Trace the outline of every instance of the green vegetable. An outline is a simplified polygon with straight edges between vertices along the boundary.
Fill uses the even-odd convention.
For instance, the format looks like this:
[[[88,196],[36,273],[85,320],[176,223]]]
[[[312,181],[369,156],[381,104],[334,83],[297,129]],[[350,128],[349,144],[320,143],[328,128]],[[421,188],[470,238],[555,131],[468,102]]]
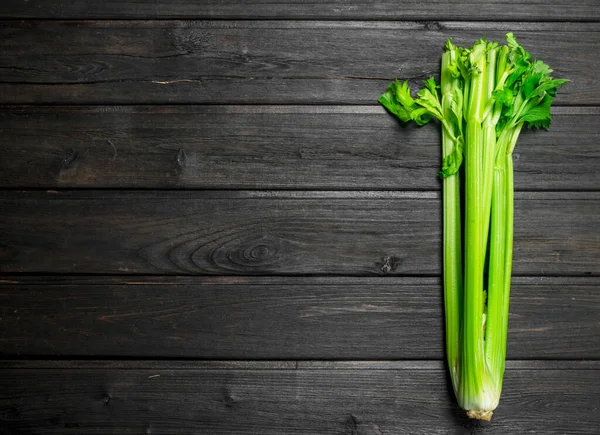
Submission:
[[[443,271],[446,324],[446,349],[449,369],[455,394],[459,404],[471,418],[489,420],[500,399],[505,364],[513,237],[514,192],[512,153],[523,126],[548,129],[551,121],[550,106],[558,88],[568,81],[551,77],[552,70],[540,60],[534,60],[518,43],[512,33],[508,33],[506,46],[480,39],[470,48],[457,47],[448,39],[441,61],[440,87],[432,77],[424,82],[424,86],[413,99],[407,82],[394,81],[378,101],[402,121],[424,125],[434,118],[442,125],[442,168],[439,174],[443,184]],[[461,208],[461,185],[464,185],[464,209]]]

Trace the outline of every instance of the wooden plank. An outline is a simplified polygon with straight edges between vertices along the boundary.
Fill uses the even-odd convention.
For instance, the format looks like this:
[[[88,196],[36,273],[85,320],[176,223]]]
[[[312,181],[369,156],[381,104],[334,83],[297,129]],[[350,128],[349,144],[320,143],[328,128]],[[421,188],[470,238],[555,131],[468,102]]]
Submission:
[[[34,6],[21,0],[4,0],[0,14],[1,18],[99,19],[106,18],[158,19],[169,18],[207,19],[288,18],[299,19],[331,19],[440,20],[486,20],[492,17],[497,20],[535,21],[552,20],[575,20],[588,21],[600,19],[597,6],[594,0],[575,0],[565,3],[548,0],[534,2],[520,0],[484,1],[474,2],[436,0],[425,3],[416,1],[368,0],[356,1],[331,0],[310,2],[299,0],[244,0],[233,1],[205,0],[201,2],[190,0],[166,1],[136,0],[132,1],[108,0],[99,3],[86,0],[72,0],[66,3],[55,0],[37,0]]]
[[[369,434],[404,433],[408,427],[415,434],[469,433],[484,431],[490,434],[542,433],[547,434],[596,434],[600,423],[600,414],[594,411],[600,401],[600,374],[598,369],[555,369],[553,363],[529,369],[507,368],[503,396],[491,424],[470,422],[455,404],[443,369],[431,367],[425,362],[425,369],[406,367],[382,370],[369,368],[353,369],[282,368],[251,370],[194,368],[174,362],[154,368],[150,364],[133,362],[120,363],[124,368],[102,368],[93,363],[88,367],[81,363],[79,368],[55,368],[11,367],[0,369],[0,380],[3,390],[0,400],[2,426],[8,433],[53,434],[88,433],[162,434],[197,433],[224,434]]]
[[[308,274],[363,275],[383,274],[412,275],[439,274],[441,265],[441,215],[439,194],[434,192],[203,191],[64,191],[32,192],[0,192],[0,232],[2,236],[0,271],[7,273],[188,274],[293,275]],[[597,230],[597,218],[600,206],[599,193],[530,193],[518,193],[516,200],[514,271],[515,275],[581,275],[598,273],[600,262],[600,234]]]
[[[0,161],[0,187],[21,188],[75,188],[186,188],[271,189],[439,189],[440,144],[439,127],[402,127],[380,107],[371,106],[23,106],[0,108],[0,129],[3,133],[3,157]],[[516,189],[521,190],[600,190],[600,155],[597,151],[597,139],[600,134],[600,109],[593,107],[556,107],[551,132],[523,132],[515,153]]]
[[[444,358],[444,344],[442,288],[438,278],[330,278],[294,278],[220,277],[212,278],[172,277],[168,280],[151,277],[124,277],[119,284],[107,284],[108,278],[73,278],[69,284],[54,283],[46,277],[38,277],[39,284],[31,284],[27,278],[13,277],[0,281],[0,350],[1,357],[58,355],[72,357],[139,357],[255,359],[403,359]],[[514,278],[511,299],[508,358],[569,358],[592,359],[600,357],[600,305],[599,278]]]
[[[456,44],[470,45],[484,35],[491,39],[502,39],[507,31],[514,31],[524,46],[553,67],[557,76],[572,80],[557,97],[557,104],[600,104],[600,85],[596,73],[600,68],[600,59],[596,54],[600,39],[599,24],[593,23],[436,22],[432,24],[428,22],[244,21],[3,21],[0,26],[0,103],[10,104],[29,103],[133,103],[308,104],[374,104],[392,78],[409,79],[413,85],[438,72],[443,43],[450,36]]]

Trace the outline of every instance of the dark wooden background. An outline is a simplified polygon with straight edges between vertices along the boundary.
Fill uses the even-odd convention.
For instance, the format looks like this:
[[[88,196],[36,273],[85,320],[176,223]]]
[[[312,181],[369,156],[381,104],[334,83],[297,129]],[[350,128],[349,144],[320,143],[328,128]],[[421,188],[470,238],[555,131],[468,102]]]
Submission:
[[[355,435],[426,434],[600,434],[600,56],[600,11],[597,0],[469,2],[453,1],[103,0],[1,0],[0,13],[0,434],[336,434]],[[551,132],[524,132],[515,153],[516,213],[514,273],[507,369],[503,397],[491,424],[469,422],[453,401],[443,360],[443,326],[439,165],[440,139],[436,126],[401,128],[375,101],[395,76],[415,84],[437,71],[444,40],[470,45],[481,36],[498,40],[511,30],[528,49],[555,68],[556,76],[572,79],[557,99]]]

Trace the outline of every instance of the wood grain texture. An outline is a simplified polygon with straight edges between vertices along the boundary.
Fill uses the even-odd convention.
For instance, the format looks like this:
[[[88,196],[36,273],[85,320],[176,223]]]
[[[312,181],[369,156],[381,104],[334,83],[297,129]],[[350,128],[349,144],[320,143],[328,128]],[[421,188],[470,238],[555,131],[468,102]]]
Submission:
[[[147,357],[233,359],[442,359],[444,354],[443,307],[441,283],[438,278],[295,278],[218,277],[210,278],[174,277],[125,277],[108,285],[114,278],[70,278],[58,284],[52,277],[37,277],[38,285],[19,277],[8,277],[0,281],[0,345],[2,357],[57,355],[71,357]],[[508,359],[538,358],[587,359],[600,358],[600,280],[596,278],[515,278],[512,286]]]
[[[432,126],[422,128],[402,127],[381,108],[374,106],[81,106],[18,106],[0,108],[0,130],[3,134],[3,157],[0,161],[0,187],[21,188],[135,188],[320,189],[439,189],[440,145],[439,128]],[[591,107],[558,107],[553,109],[553,124],[550,132],[523,131],[515,152],[516,190],[600,190],[600,155],[597,144],[600,133],[600,109]]]
[[[596,434],[600,421],[600,414],[593,410],[600,402],[600,371],[582,364],[580,368],[556,369],[552,363],[525,368],[507,368],[503,396],[491,424],[472,423],[453,402],[444,370],[439,366],[421,362],[424,368],[402,366],[380,370],[368,366],[328,369],[309,367],[290,368],[278,362],[273,370],[261,362],[259,369],[213,368],[196,368],[174,362],[156,366],[127,362],[105,368],[94,363],[71,365],[45,367],[43,363],[18,365],[11,363],[0,370],[0,382],[4,388],[0,397],[1,421],[4,433],[55,434],[87,433],[91,434],[122,433],[182,434],[187,433],[280,435],[285,434],[377,435],[389,433],[440,434],[462,434],[479,433],[508,435],[526,433],[563,434]]]
[[[436,274],[440,273],[441,215],[439,194],[434,192],[327,192],[227,191],[71,192],[67,191],[29,192],[0,192],[0,231],[3,235],[0,253],[0,271],[5,272],[49,273],[192,274],[292,275],[305,274],[365,275],[380,274]],[[600,263],[600,234],[597,230],[599,208],[598,193],[530,193],[517,194],[516,199],[514,273],[530,275],[596,274]]]
[[[600,259],[599,82],[600,11],[597,0],[478,1],[206,0],[2,0],[0,7],[0,372],[0,434],[238,434],[283,435],[498,434],[597,434],[600,426]],[[441,269],[441,201],[436,173],[439,165],[439,131],[434,127],[403,129],[375,103],[392,78],[408,79],[413,87],[438,71],[443,42],[451,36],[456,44],[469,45],[479,38],[500,39],[512,30],[527,49],[572,81],[558,94],[551,133],[524,132],[516,153],[516,236],[507,369],[503,398],[491,425],[472,423],[454,403],[445,369]]]
[[[507,31],[514,31],[524,46],[555,69],[556,76],[572,80],[557,97],[557,104],[599,104],[600,86],[597,76],[600,66],[597,48],[600,41],[599,23],[504,23],[424,22],[240,21],[51,21],[6,21],[0,24],[0,103],[10,104],[29,103],[132,103],[197,103],[318,104],[329,103],[374,104],[392,78],[408,79],[413,85],[438,72],[443,44],[449,36],[459,45],[470,45],[484,35],[491,39],[502,39]]]
[[[127,1],[113,0],[92,3],[88,0],[73,0],[66,2],[55,0],[38,0],[33,4],[20,0],[4,0],[0,12],[0,18],[32,18],[87,19],[110,18],[159,19],[163,18],[214,19],[262,18],[277,19],[285,18],[316,19],[383,19],[387,20],[410,19],[452,19],[487,20],[492,17],[497,20],[535,21],[550,20],[576,20],[587,21],[600,19],[597,6],[594,0],[574,0],[567,3],[548,0],[534,2],[517,0],[467,2],[455,0],[447,1],[436,0],[427,2],[380,0],[345,1],[339,0],[314,1],[292,0],[240,0],[234,1],[204,0],[200,2],[191,0],[131,0]]]

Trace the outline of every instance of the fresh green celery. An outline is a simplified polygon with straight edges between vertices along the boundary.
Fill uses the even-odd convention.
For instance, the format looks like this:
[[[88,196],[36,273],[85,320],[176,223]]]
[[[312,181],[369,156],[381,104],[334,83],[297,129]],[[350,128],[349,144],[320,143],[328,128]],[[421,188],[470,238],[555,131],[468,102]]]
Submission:
[[[487,398],[484,394],[486,383],[483,340],[484,304],[483,271],[485,255],[483,244],[483,219],[481,206],[483,202],[483,134],[481,122],[484,108],[486,104],[486,62],[485,51],[487,43],[479,40],[470,51],[469,58],[471,70],[470,82],[469,106],[466,112],[465,163],[465,257],[462,366],[458,395],[459,405],[468,410],[478,409],[488,405],[479,403],[482,399],[487,402]]]
[[[457,172],[442,178],[444,216],[443,214],[443,228],[444,296],[446,319],[446,347],[448,362],[454,389],[458,389],[459,370],[461,361],[461,335],[463,287],[462,266],[460,192],[460,174]],[[442,128],[442,153],[444,159],[450,159],[457,148],[462,148],[462,113],[462,98],[461,81],[458,77],[454,77],[451,71],[451,66],[456,64],[459,52],[449,41],[447,45],[447,50],[442,56],[441,86],[443,115],[452,125],[452,136],[446,128]]]
[[[514,180],[512,154],[522,127],[548,128],[550,124],[550,106],[558,88],[568,81],[550,77],[552,70],[542,62],[534,59],[518,44],[512,33],[508,33],[506,47],[480,40],[471,48],[458,47],[447,41],[441,64],[440,87],[432,77],[425,82],[414,100],[407,83],[395,80],[378,101],[403,122],[414,122],[422,126],[434,118],[442,125],[442,169],[439,174],[442,179],[443,201],[443,272],[446,330],[446,349],[449,370],[458,404],[473,418],[489,420],[499,402],[505,365],[513,239],[514,199]],[[464,209],[461,209],[461,182],[465,193]]]
[[[496,87],[496,63],[498,52],[497,43],[490,43],[487,48],[486,59],[486,84],[485,97],[490,108],[489,112],[484,117],[482,126],[484,147],[483,152],[483,188],[482,215],[483,235],[482,240],[485,258],[485,250],[487,249],[490,223],[490,217],[492,197],[493,173],[493,168],[495,155],[496,135],[496,125],[499,118],[499,111],[500,109],[492,98],[492,94]]]

